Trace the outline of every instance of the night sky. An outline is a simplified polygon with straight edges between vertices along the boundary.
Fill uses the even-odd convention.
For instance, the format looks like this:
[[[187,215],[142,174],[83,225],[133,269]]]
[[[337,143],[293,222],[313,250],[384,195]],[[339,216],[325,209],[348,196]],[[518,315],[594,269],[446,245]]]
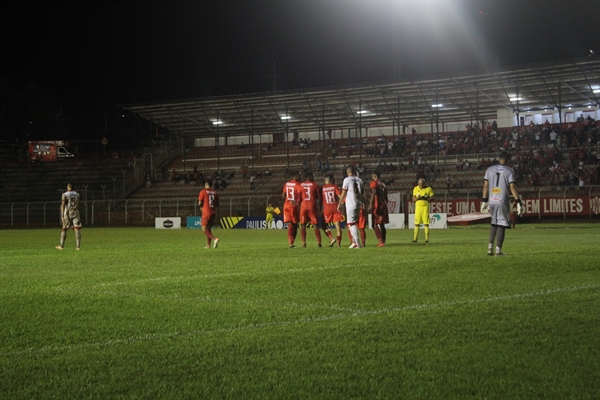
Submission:
[[[117,104],[272,91],[273,60],[277,66],[277,90],[286,90],[388,80],[395,76],[402,79],[460,72],[488,67],[503,66],[588,56],[590,48],[600,53],[600,1],[516,1],[411,1],[290,1],[218,1],[4,1],[1,6],[2,51],[1,74],[23,83],[34,82],[59,97],[64,112],[79,112],[83,109],[107,109]]]

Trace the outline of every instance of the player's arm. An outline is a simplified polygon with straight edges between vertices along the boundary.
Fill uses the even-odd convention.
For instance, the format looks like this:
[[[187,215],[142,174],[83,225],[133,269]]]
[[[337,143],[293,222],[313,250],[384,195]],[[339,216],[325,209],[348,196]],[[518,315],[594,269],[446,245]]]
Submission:
[[[61,216],[63,216],[66,214],[64,213],[67,201],[67,200],[64,195],[61,200],[61,204],[60,208]]]
[[[376,193],[376,188],[371,187],[371,191],[369,203],[368,208],[369,212],[370,211],[373,209],[374,201]]]
[[[488,203],[489,199],[488,197],[489,189],[489,181],[485,178],[482,192],[482,196],[481,207],[480,209],[481,213],[488,213],[489,211],[489,207]]]
[[[339,197],[338,205],[337,207],[338,211],[340,211],[342,210],[342,206],[346,197],[347,193],[347,190],[343,189]]]
[[[510,184],[510,189],[513,196],[515,200],[514,201],[516,205],[517,214],[518,216],[522,216],[524,212],[516,185],[513,181]]]

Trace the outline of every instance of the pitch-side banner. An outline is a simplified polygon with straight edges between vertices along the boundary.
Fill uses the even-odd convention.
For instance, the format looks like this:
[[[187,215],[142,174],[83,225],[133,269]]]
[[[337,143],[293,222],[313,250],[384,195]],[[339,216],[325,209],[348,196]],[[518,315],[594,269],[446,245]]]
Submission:
[[[564,198],[560,197],[532,198],[523,198],[524,216],[528,217],[545,216],[560,216],[564,215],[571,216],[592,216],[600,214],[600,197],[593,197],[586,196],[582,197],[568,197]],[[430,214],[437,213],[445,213],[451,216],[458,215],[468,214],[480,211],[480,199],[452,199],[445,202],[442,200],[434,200],[429,203]],[[412,201],[407,201],[406,208],[409,214],[414,214],[415,206]]]
[[[400,213],[401,203],[401,194],[402,193],[399,192],[395,193],[389,193],[388,196],[388,213],[391,215]]]
[[[181,217],[169,217],[167,218],[155,218],[155,228],[158,229],[180,229],[181,227]]]
[[[404,229],[405,225],[405,214],[401,213],[399,214],[389,214],[389,223],[385,225],[386,229]],[[368,224],[367,228],[370,229],[372,228],[372,214],[368,214]]]
[[[268,229],[265,217],[222,217],[220,219],[221,227],[224,229]],[[270,229],[287,229],[287,224],[283,222],[283,217],[274,217],[273,223],[271,225]],[[345,222],[341,222],[340,225],[343,230],[345,227]],[[323,224],[322,217],[320,217],[321,225]],[[312,224],[307,226],[312,229]]]
[[[433,229],[443,229],[447,228],[447,213],[430,213],[430,222],[429,227]],[[414,229],[415,225],[414,221],[415,217],[415,214],[409,214],[408,219],[408,223],[409,229]],[[423,229],[423,224],[419,226]]]

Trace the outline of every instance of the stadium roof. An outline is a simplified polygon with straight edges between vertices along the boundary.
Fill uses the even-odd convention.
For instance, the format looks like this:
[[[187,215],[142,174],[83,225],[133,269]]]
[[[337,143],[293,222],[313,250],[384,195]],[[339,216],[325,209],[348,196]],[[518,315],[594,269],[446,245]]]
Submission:
[[[322,129],[332,129],[378,126],[428,124],[438,122],[467,121],[476,118],[490,120],[496,119],[499,108],[522,113],[531,111],[558,108],[598,106],[600,97],[600,57],[593,56],[584,58],[498,69],[477,71],[450,76],[424,77],[419,79],[377,82],[355,85],[259,93],[218,97],[196,98],[119,106],[178,134],[193,138],[214,136],[218,132],[220,136],[229,136],[281,132],[286,130],[315,131]]]

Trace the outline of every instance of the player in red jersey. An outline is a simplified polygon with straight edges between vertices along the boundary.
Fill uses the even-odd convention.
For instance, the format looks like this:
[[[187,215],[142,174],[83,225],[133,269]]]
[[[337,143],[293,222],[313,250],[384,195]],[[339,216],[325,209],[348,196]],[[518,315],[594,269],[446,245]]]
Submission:
[[[215,220],[216,210],[219,206],[219,198],[217,192],[211,188],[212,184],[212,180],[207,180],[205,183],[205,188],[199,192],[198,203],[202,210],[202,218],[201,223],[203,232],[207,238],[207,244],[205,248],[210,248],[211,240],[213,240],[213,247],[217,248],[220,239],[215,237],[212,233],[211,227],[214,225]]]
[[[293,178],[284,184],[282,196],[284,203],[284,221],[287,225],[288,231],[288,237],[289,247],[291,248],[295,247],[294,244],[297,233],[297,226],[300,220],[300,205],[302,198],[302,189],[300,181],[301,176],[300,172],[296,172]]]
[[[339,197],[341,190],[333,181],[333,176],[326,176],[324,180],[325,185],[321,188],[323,209],[324,225],[323,229],[330,240],[330,248],[337,242],[339,248],[341,245],[341,232],[340,223],[343,219],[343,215],[337,208]],[[334,239],[331,232],[328,227],[332,222],[336,228],[336,239]]]
[[[389,219],[387,189],[385,183],[381,181],[379,173],[375,172],[372,175],[372,179],[370,183],[371,194],[368,211],[372,213],[372,223],[373,229],[379,242],[378,247],[384,247],[386,242],[386,231],[385,224],[389,223]]]
[[[318,224],[318,213],[320,200],[320,191],[318,185],[314,181],[314,174],[310,172],[306,174],[306,182],[301,183],[302,191],[302,200],[300,210],[300,219],[301,229],[302,247],[306,247],[306,225],[310,222],[313,226],[318,243],[318,247],[322,247],[321,240],[321,235]]]

